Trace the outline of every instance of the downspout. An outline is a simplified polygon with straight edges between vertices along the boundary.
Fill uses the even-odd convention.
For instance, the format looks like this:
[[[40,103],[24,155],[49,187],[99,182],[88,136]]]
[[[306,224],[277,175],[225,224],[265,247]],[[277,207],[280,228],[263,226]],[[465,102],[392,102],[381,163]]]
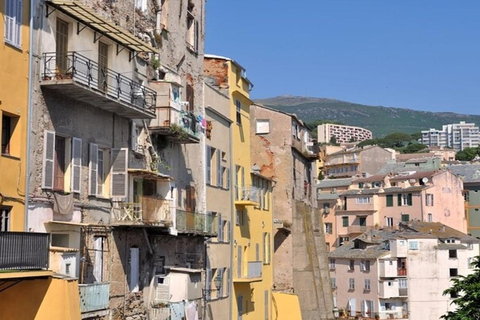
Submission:
[[[28,91],[27,114],[27,140],[25,162],[26,160],[25,171],[25,190],[24,225],[24,231],[28,233],[28,216],[29,212],[28,208],[29,198],[29,192],[30,182],[29,178],[30,170],[30,165],[31,129],[31,121],[32,101],[33,79],[33,35],[34,25],[33,20],[34,4],[34,0],[30,0],[29,17],[30,15],[29,27],[29,60],[28,75],[29,79],[28,84]]]
[[[233,160],[233,149],[232,126],[233,122],[229,122],[229,167],[230,178],[229,176],[230,184],[230,195],[231,205],[230,228],[229,232],[230,236],[230,278],[228,283],[230,296],[229,310],[229,319],[232,319],[233,315],[233,300],[232,302],[234,296],[233,292],[233,282],[234,272],[233,272],[234,242],[235,234],[234,236],[235,217],[236,213],[235,209],[234,196],[233,178],[234,171]]]

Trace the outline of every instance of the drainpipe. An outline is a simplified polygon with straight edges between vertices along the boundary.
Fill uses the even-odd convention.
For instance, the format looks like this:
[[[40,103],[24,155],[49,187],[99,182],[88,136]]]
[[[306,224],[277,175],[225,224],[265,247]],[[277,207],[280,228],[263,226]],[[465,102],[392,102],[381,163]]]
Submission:
[[[25,162],[26,160],[25,169],[25,196],[24,219],[24,230],[28,233],[28,214],[29,192],[30,183],[29,179],[30,167],[30,163],[31,127],[32,127],[31,122],[32,101],[33,79],[33,35],[34,25],[33,21],[34,11],[34,0],[30,0],[29,17],[30,15],[29,27],[29,57],[28,78],[29,76],[28,85],[28,91],[27,114],[27,140]]]

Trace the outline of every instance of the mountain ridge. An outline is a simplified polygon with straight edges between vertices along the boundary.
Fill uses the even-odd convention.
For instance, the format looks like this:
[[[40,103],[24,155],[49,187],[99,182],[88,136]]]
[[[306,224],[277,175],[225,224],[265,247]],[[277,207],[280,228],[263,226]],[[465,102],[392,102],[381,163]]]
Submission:
[[[476,123],[480,123],[480,115],[474,115],[462,114],[451,112],[443,112],[421,111],[413,109],[366,105],[329,98],[305,97],[299,96],[283,95],[281,96],[253,100],[257,103],[282,111],[290,113],[294,113],[301,119],[306,122],[310,122],[314,120],[329,120],[342,122],[346,125],[358,126],[371,130],[375,137],[382,137],[390,133],[397,132],[414,133],[432,128],[441,129],[443,125],[463,121]]]

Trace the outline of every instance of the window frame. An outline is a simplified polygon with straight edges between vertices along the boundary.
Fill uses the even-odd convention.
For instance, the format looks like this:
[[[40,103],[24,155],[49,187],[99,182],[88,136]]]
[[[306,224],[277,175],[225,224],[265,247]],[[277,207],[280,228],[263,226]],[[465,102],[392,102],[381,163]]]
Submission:
[[[0,206],[0,232],[6,232],[10,231],[11,217],[12,207],[10,206]]]
[[[5,43],[21,49],[22,43],[22,36],[23,4],[23,0],[5,0],[5,10],[4,39]]]

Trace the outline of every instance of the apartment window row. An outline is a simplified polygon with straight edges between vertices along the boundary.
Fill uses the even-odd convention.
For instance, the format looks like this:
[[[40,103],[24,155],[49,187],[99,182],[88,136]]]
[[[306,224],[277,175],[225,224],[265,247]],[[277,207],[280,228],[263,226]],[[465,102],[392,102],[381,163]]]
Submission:
[[[210,146],[206,146],[206,182],[208,185],[215,186],[228,190],[230,189],[230,169],[224,166],[225,159],[227,154],[219,149],[214,148]]]
[[[358,166],[354,165],[350,166],[344,166],[337,168],[328,169],[327,171],[327,175],[330,175],[338,173],[356,172],[358,170]]]
[[[397,205],[400,206],[412,206],[413,204],[412,194],[410,193],[406,194],[398,194],[397,197]],[[388,207],[392,207],[394,206],[393,195],[386,195],[386,206]]]
[[[364,279],[364,283],[363,290],[366,291],[370,291],[371,289],[371,280],[369,279]],[[350,291],[354,291],[355,289],[355,279],[353,278],[349,278],[349,286],[348,290]]]
[[[59,135],[52,131],[45,131],[44,140],[43,172],[42,187],[46,189],[77,193],[81,193],[83,145],[81,139],[74,137],[68,137]],[[128,148],[115,149],[105,148],[93,143],[89,143],[88,190],[88,194],[92,196],[105,197],[114,197],[125,198],[127,195],[127,188]]]
[[[6,43],[19,47],[21,46],[21,37],[22,15],[23,4],[22,0],[6,0],[5,7],[5,13],[4,20],[5,18],[4,33],[4,38]]]
[[[227,267],[223,268],[206,268],[206,275],[205,292],[207,300],[222,298],[230,296],[230,288],[229,284],[231,279],[231,269]],[[212,296],[212,292],[216,292],[215,297]]]

